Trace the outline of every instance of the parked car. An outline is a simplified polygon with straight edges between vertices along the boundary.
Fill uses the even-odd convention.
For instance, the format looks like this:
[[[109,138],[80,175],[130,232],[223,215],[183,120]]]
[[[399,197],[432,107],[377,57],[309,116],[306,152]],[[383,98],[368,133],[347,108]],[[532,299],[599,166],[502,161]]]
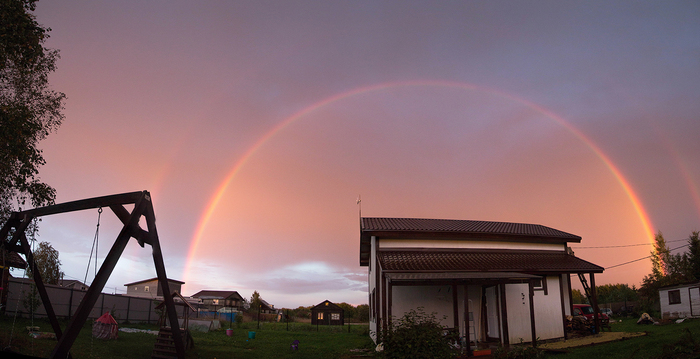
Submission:
[[[589,327],[592,323],[594,318],[594,310],[590,305],[586,304],[573,304],[573,317],[584,317],[586,322],[585,326]],[[610,329],[610,321],[608,315],[607,315],[601,311],[599,314],[600,322],[602,328],[606,328]],[[588,329],[592,329],[592,327]]]
[[[610,317],[613,315],[613,312],[611,308],[602,308],[601,307],[600,312]]]
[[[574,316],[583,316],[590,320],[594,319],[594,310],[590,305],[586,304],[574,304],[573,307],[574,312],[573,313]],[[602,320],[608,321],[609,317],[601,310],[599,318],[604,319]]]

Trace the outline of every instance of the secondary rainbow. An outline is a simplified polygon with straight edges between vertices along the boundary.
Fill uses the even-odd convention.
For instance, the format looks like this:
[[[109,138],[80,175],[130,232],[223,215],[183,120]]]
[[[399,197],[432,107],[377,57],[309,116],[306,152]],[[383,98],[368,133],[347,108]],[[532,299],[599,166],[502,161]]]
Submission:
[[[411,81],[384,83],[358,88],[338,94],[315,103],[293,114],[278,124],[255,142],[234,165],[221,183],[217,188],[207,204],[198,224],[190,245],[184,270],[184,279],[186,280],[205,230],[218,205],[233,179],[254,153],[277,133],[297,120],[318,109],[340,100],[349,98],[360,94],[392,88],[416,86],[427,86],[444,87],[470,90],[493,94],[522,104],[539,112],[553,120],[566,129],[591,149],[610,171],[621,186],[632,204],[647,236],[651,243],[654,237],[651,221],[640,200],[628,181],[607,155],[587,136],[560,116],[541,106],[504,92],[467,83],[430,80]]]

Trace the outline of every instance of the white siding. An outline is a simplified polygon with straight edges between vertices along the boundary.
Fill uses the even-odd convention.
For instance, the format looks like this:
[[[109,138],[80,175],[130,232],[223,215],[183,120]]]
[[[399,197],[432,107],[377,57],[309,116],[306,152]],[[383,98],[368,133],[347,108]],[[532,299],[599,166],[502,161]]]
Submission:
[[[561,299],[558,276],[550,276],[546,277],[547,283],[547,296],[543,290],[538,290],[534,291],[534,299],[536,335],[540,340],[559,338],[564,337],[563,318],[561,308]]]
[[[660,297],[660,303],[662,319],[682,318],[691,316],[690,297],[689,287],[676,287],[672,288],[662,289],[659,291]],[[680,303],[676,304],[669,304],[669,291],[679,290],[680,296]]]
[[[436,317],[443,326],[454,327],[453,300],[452,286],[448,285],[440,286],[392,286],[392,316],[399,320],[406,312],[412,309],[416,310],[421,306],[426,314],[436,313]]]
[[[370,253],[370,261],[368,273],[368,280],[369,286],[368,291],[370,307],[370,335],[376,343],[377,337],[376,335],[377,331],[377,325],[376,316],[374,319],[372,316],[372,312],[379,314],[379,308],[376,307],[376,303],[372,301],[373,297],[372,296],[373,291],[375,291],[375,295],[378,295],[378,290],[376,282],[376,272],[378,269],[375,264],[376,258],[376,253],[375,249],[377,240],[375,236],[372,236],[370,243],[371,248]]]
[[[380,243],[380,248],[384,249],[391,248],[424,248],[457,249],[461,248],[468,249],[493,249],[538,250],[552,250],[561,251],[565,250],[565,246],[561,244],[531,243],[513,242],[506,242],[459,240],[414,240],[392,239],[382,239]]]

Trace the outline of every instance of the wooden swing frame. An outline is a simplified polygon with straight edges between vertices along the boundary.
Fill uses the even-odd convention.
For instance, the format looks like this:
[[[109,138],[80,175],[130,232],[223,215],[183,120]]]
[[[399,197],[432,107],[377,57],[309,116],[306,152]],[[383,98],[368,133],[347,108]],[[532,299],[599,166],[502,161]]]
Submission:
[[[17,212],[13,212],[0,231],[1,244],[7,251],[23,254],[31,268],[35,268],[34,258],[25,233],[32,220],[44,216],[103,207],[109,207],[124,225],[78,308],[68,324],[66,331],[62,332],[39,271],[32,270],[35,283],[58,341],[49,358],[66,358],[81,329],[85,323],[128,242],[133,237],[141,247],[148,243],[152,248],[152,253],[158,279],[163,291],[167,316],[171,323],[179,323],[173,298],[170,291],[155,223],[155,216],[149,191],[140,191],[86,199]],[[185,359],[185,347],[179,326],[173,326],[172,332],[178,358]],[[142,216],[146,218],[147,230],[142,229],[138,224]],[[130,213],[123,205],[135,205]],[[10,232],[14,227],[14,231],[10,238]]]

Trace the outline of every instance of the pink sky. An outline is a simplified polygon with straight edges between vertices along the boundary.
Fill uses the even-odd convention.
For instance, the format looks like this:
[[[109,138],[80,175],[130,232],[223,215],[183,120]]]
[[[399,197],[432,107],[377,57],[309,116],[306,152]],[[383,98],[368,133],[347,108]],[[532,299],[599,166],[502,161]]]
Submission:
[[[700,134],[700,62],[700,4],[693,2],[648,3],[568,2],[515,4],[511,2],[215,2],[59,1],[41,0],[36,11],[38,22],[53,29],[47,46],[61,50],[58,70],[50,79],[54,89],[67,94],[64,125],[41,144],[47,162],[39,175],[58,190],[57,202],[141,190],[152,191],[168,276],[187,282],[182,293],[189,296],[202,289],[236,290],[248,299],[254,289],[276,307],[309,306],[327,299],[336,302],[367,303],[366,268],[359,266],[358,194],[362,197],[362,216],[466,219],[537,223],[582,236],[582,243],[574,246],[577,255],[606,268],[649,255],[649,245],[618,248],[580,248],[649,243],[649,232],[662,231],[668,241],[681,240],[699,228]],[[97,210],[44,218],[40,238],[58,248],[66,277],[83,280],[97,220]],[[104,291],[124,293],[123,284],[156,276],[149,250],[130,243]],[[648,259],[605,271],[595,282],[639,284],[650,268]],[[117,236],[117,220],[106,210],[100,229],[100,261]]]

